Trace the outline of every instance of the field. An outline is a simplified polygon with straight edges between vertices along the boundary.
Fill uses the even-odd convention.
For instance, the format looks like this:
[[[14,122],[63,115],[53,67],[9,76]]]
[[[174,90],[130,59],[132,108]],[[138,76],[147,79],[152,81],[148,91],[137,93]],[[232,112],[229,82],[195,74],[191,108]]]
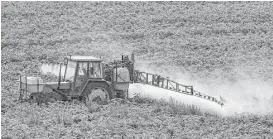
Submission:
[[[273,2],[268,2],[1,2],[1,133],[3,138],[153,138],[271,138],[273,134],[273,117],[272,113],[273,99],[272,89],[273,79]],[[75,55],[91,55],[100,57],[107,62],[120,58],[121,53],[127,54],[132,52],[136,54],[138,68],[162,74],[180,80],[177,75],[186,76],[191,80],[204,85],[217,87],[224,84],[230,85],[226,90],[235,91],[229,93],[244,94],[245,89],[232,88],[239,82],[249,81],[249,86],[243,86],[249,90],[255,90],[255,98],[264,95],[271,102],[266,105],[269,111],[262,114],[253,113],[224,116],[205,112],[191,105],[178,104],[172,100],[169,104],[162,101],[143,98],[137,98],[131,101],[113,100],[106,105],[87,107],[79,102],[60,102],[42,106],[33,105],[26,103],[19,104],[16,81],[20,74],[46,76],[37,71],[41,62],[62,62],[64,56],[68,54]]]

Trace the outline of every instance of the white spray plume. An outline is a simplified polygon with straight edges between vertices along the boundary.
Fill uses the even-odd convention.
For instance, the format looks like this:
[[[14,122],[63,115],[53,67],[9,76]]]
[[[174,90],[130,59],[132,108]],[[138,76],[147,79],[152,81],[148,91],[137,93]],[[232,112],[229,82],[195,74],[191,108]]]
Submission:
[[[136,68],[142,71],[159,74],[166,77],[169,76],[170,79],[186,85],[193,85],[195,90],[199,91],[205,94],[213,96],[220,99],[220,96],[227,101],[223,107],[215,103],[198,97],[190,96],[159,88],[147,85],[137,84],[130,85],[130,94],[136,93],[140,93],[142,95],[157,99],[163,99],[167,100],[171,97],[180,102],[186,104],[193,104],[206,111],[220,114],[224,116],[228,116],[236,114],[251,114],[262,115],[266,114],[273,113],[273,85],[270,85],[269,83],[258,80],[253,79],[243,80],[238,80],[235,82],[226,82],[218,80],[212,81],[208,83],[200,82],[190,77],[189,75],[180,73],[178,68],[172,66],[171,70],[162,67],[152,68],[148,66],[148,62],[136,63]]]

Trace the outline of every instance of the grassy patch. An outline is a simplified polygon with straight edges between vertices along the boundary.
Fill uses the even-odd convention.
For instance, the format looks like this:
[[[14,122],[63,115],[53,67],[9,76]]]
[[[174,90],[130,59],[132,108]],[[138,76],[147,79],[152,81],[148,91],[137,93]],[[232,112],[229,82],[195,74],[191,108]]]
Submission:
[[[257,116],[251,115],[241,115],[229,117],[222,117],[202,111],[195,106],[182,104],[172,101],[168,104],[162,101],[140,98],[130,101],[113,100],[106,105],[91,105],[87,107],[81,103],[74,103],[60,102],[39,106],[26,103],[18,103],[18,96],[16,80],[20,74],[35,75],[39,74],[38,68],[42,62],[63,62],[63,57],[68,54],[75,55],[90,55],[100,57],[106,62],[119,58],[122,53],[135,52],[139,61],[152,61],[150,65],[159,68],[177,67],[182,72],[206,81],[207,82],[218,79],[231,82],[241,79],[255,78],[271,83],[273,79],[272,72],[273,68],[272,61],[273,52],[272,41],[272,2],[1,2],[1,120],[2,138],[182,138],[272,138],[272,115]],[[55,76],[47,76],[46,80],[56,80]]]
[[[116,137],[121,138],[139,137],[158,138],[179,138],[183,136],[198,138],[208,138],[217,137],[221,138],[234,137],[254,137],[261,134],[264,137],[268,137],[273,133],[270,129],[272,126],[272,115],[260,116],[251,115],[245,116],[222,117],[212,114],[202,112],[194,106],[190,106],[174,103],[169,103],[159,100],[153,100],[145,98],[138,98],[139,99],[126,100],[116,99],[112,100],[106,105],[91,104],[87,108],[84,103],[62,102],[51,103],[48,105],[40,105],[24,103],[20,105],[16,105],[13,109],[6,113],[2,120],[2,133],[2,137],[9,137],[16,138],[19,136],[24,136],[28,138],[39,138],[43,137],[64,138],[75,138],[79,137],[84,138],[94,138],[107,137],[112,138]],[[94,111],[93,107],[90,112],[90,106],[98,107],[101,109]]]

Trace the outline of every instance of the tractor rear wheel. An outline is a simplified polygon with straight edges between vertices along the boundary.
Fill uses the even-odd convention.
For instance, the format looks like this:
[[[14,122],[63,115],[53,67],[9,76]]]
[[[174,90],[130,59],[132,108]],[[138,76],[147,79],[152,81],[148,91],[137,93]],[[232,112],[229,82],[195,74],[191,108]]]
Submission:
[[[107,101],[109,100],[109,96],[107,91],[103,88],[94,88],[94,89],[90,91],[89,95],[87,95],[86,100],[87,104],[88,103],[96,102],[99,103],[103,101]]]
[[[85,102],[86,104],[90,104],[95,102],[99,103],[104,102],[106,102],[112,98],[111,90],[110,89],[108,85],[109,84],[107,84],[103,82],[92,82],[88,84],[84,92],[83,91],[85,98]]]

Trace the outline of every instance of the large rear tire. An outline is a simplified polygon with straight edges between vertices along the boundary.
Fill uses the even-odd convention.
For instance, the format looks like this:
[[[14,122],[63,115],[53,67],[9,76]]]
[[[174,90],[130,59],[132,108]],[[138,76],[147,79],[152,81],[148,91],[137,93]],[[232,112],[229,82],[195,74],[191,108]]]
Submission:
[[[105,82],[89,82],[85,89],[84,88],[83,96],[86,98],[84,99],[86,104],[91,103],[98,102],[107,101],[111,99],[112,99],[112,95],[109,85]]]
[[[86,97],[86,101],[87,103],[96,102],[98,103],[102,101],[107,101],[109,100],[109,96],[107,91],[103,88],[98,87],[96,88],[95,88],[92,90],[90,92]]]

